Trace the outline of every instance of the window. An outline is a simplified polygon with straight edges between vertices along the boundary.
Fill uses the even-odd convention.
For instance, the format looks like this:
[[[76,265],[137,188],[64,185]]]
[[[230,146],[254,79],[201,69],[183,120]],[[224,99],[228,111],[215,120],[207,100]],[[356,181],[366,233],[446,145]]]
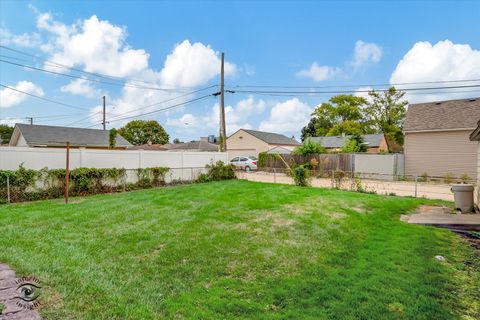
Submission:
[[[234,158],[229,162],[238,162],[239,161],[239,157],[236,157]]]
[[[239,161],[247,161],[248,159],[243,157],[239,159],[241,160]]]

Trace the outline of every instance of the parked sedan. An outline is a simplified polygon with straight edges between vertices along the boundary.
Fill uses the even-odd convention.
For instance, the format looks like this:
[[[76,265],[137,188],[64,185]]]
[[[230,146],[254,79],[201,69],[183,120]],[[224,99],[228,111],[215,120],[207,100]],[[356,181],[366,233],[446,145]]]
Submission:
[[[257,168],[257,163],[258,159],[256,157],[250,156],[242,156],[238,157],[235,157],[229,162],[239,169],[247,171],[245,172],[255,171],[259,168]]]

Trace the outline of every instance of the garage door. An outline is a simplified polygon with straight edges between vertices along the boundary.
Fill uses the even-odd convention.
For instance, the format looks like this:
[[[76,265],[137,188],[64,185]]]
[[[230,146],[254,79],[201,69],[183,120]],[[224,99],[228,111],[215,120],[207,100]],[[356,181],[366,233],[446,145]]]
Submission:
[[[243,156],[257,156],[256,154],[256,150],[254,149],[236,149],[234,150],[228,150],[228,159],[230,160],[234,158],[234,157]]]

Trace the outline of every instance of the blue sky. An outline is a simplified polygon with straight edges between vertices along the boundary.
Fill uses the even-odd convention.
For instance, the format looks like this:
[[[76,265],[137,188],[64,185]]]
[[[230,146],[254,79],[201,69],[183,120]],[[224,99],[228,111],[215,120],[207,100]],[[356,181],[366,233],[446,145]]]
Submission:
[[[25,117],[34,117],[34,123],[99,128],[101,95],[107,95],[108,127],[119,127],[132,118],[158,120],[167,130],[171,137],[189,140],[218,132],[218,98],[212,97],[165,111],[142,115],[216,92],[216,87],[194,94],[178,97],[195,90],[219,84],[219,52],[226,52],[227,68],[226,86],[235,88],[239,85],[305,86],[302,91],[316,90],[307,87],[342,86],[330,90],[367,90],[372,84],[480,79],[480,2],[416,1],[336,1],[189,2],[185,1],[7,1],[0,1],[0,25],[1,45],[43,58],[38,59],[2,48],[0,59],[81,77],[83,80],[29,70],[4,62],[0,62],[0,84],[80,108],[76,109],[40,100],[6,88],[0,88],[0,119],[3,123],[26,122]],[[314,107],[327,100],[332,94],[274,96],[238,93],[226,95],[227,128],[230,133],[241,127],[265,130],[298,136]],[[480,91],[468,90],[433,92],[407,95],[411,102],[478,96]],[[114,76],[115,86],[90,81],[87,79],[107,80],[49,63],[44,60],[95,73]],[[171,101],[145,108],[163,100]],[[139,87],[159,88],[168,90],[153,90]]]

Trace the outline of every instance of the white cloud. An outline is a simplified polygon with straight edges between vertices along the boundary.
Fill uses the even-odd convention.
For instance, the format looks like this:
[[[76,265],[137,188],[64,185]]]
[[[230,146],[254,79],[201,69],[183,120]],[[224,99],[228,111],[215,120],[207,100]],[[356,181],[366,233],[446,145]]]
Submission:
[[[310,68],[308,69],[299,71],[296,75],[299,77],[303,77],[310,78],[315,81],[321,81],[330,79],[338,75],[342,72],[341,69],[335,67],[325,66],[320,66],[317,62],[313,62]]]
[[[220,73],[221,61],[218,52],[216,52],[209,46],[198,42],[191,44],[189,40],[185,40],[176,46],[172,52],[167,57],[163,68],[160,73],[160,77],[162,82],[169,85],[177,85],[186,87],[197,86],[207,82]],[[236,70],[236,65],[225,61],[225,74],[230,75],[234,74]]]
[[[313,110],[306,104],[302,102],[297,98],[293,98],[286,101],[276,104],[271,110],[269,119],[260,123],[259,130],[280,133],[291,135],[292,134],[298,134],[301,128],[307,124],[310,118],[310,116]]]
[[[266,103],[262,100],[255,100],[251,95],[245,99],[239,101],[233,106],[229,105],[225,106],[225,117],[227,134],[230,134],[241,128],[251,129],[252,127],[248,121],[251,116],[262,114],[266,107]],[[206,134],[205,129],[207,129],[211,132],[216,132],[219,130],[220,116],[220,107],[219,103],[215,103],[209,115],[202,117],[196,117],[192,114],[188,113],[177,119],[168,119],[167,124],[191,133],[193,128],[197,129],[197,133],[202,130],[203,134]]]
[[[41,36],[37,33],[25,33],[18,35],[14,35],[8,30],[4,28],[0,28],[0,37],[2,45],[9,45],[13,44],[22,47],[35,47],[41,44]]]
[[[8,108],[19,104],[26,100],[29,97],[26,94],[12,90],[8,88],[4,88],[0,90],[0,108]],[[18,84],[12,88],[14,88],[21,91],[39,96],[44,96],[44,92],[43,92],[42,88],[31,82],[27,81],[21,81],[17,83]]]
[[[444,40],[432,45],[430,42],[425,41],[415,43],[412,48],[408,51],[400,61],[393,72],[390,79],[390,83],[403,83],[433,81],[443,81],[477,79],[480,78],[480,51],[474,49],[467,44],[456,44],[448,40]],[[467,89],[459,89],[456,93],[450,94],[440,91],[429,94],[407,94],[407,98],[412,102],[430,101],[452,99],[472,96],[472,93],[464,92]],[[457,83],[457,85],[464,85],[467,83]]]
[[[373,87],[367,86],[363,87],[360,87],[356,89],[354,95],[358,97],[362,97],[366,99],[367,101],[371,101],[371,97],[369,96],[368,92],[373,90]]]
[[[367,43],[361,40],[358,40],[355,45],[353,58],[349,63],[355,70],[360,68],[368,64],[373,63],[378,63],[381,59],[383,50],[380,46],[374,43]]]
[[[94,98],[94,97],[98,98],[102,95],[101,92],[93,87],[90,82],[84,79],[75,79],[77,80],[73,80],[68,84],[66,85],[61,87],[61,92],[71,93],[71,94],[84,96],[88,98]]]
[[[311,78],[313,80],[317,82],[334,78],[343,75],[348,75],[349,73],[353,73],[366,66],[373,63],[378,63],[381,59],[383,50],[380,46],[374,43],[368,43],[361,40],[358,40],[355,44],[353,56],[350,61],[346,61],[343,68],[325,65],[320,65],[317,61],[313,62],[309,69],[305,69],[298,72],[295,74],[299,77]]]
[[[0,125],[4,125],[13,126],[17,123],[26,123],[27,119],[25,118],[3,118],[5,119],[0,119]]]
[[[40,13],[37,18],[37,27],[42,30],[49,32],[52,37],[49,42],[41,47],[45,51],[51,54],[50,60],[66,65],[70,67],[77,65],[84,65],[84,71],[104,73],[112,76],[125,77],[134,75],[148,67],[148,54],[142,49],[134,50],[125,41],[127,35],[126,28],[114,25],[104,20],[100,20],[94,15],[87,19],[72,25],[66,25],[53,19],[49,13]]]

